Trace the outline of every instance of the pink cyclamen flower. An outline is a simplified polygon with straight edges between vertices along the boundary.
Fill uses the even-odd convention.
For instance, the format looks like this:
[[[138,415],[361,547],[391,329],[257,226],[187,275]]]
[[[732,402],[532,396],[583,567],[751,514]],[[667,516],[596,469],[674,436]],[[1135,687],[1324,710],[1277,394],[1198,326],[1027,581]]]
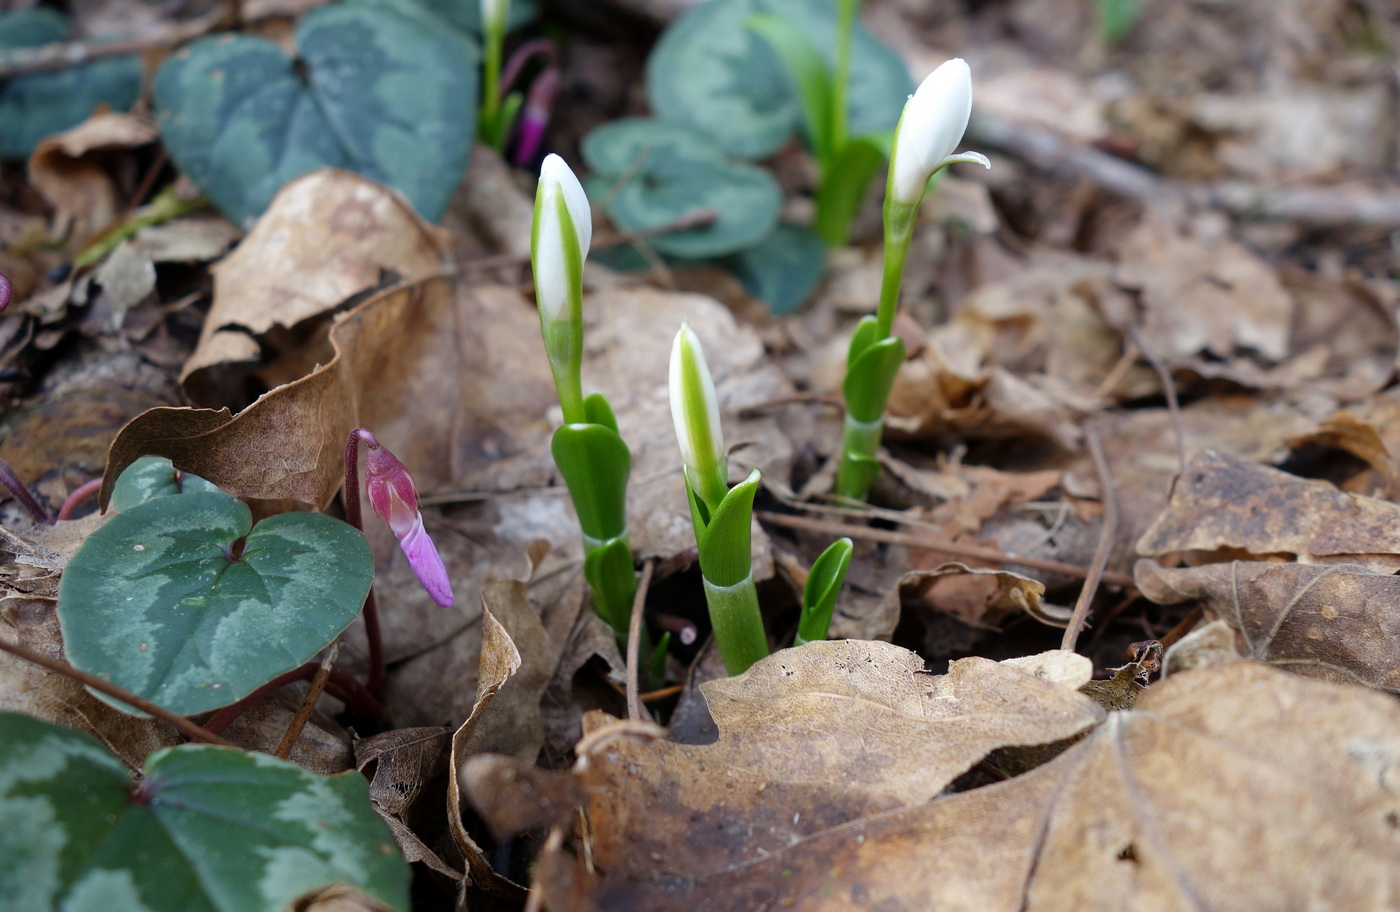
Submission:
[[[434,601],[441,607],[451,607],[454,603],[451,586],[443,563],[435,546],[425,529],[418,503],[416,487],[406,467],[369,432],[362,429],[355,433],[366,443],[365,463],[366,491],[372,510],[390,526],[416,575]]]

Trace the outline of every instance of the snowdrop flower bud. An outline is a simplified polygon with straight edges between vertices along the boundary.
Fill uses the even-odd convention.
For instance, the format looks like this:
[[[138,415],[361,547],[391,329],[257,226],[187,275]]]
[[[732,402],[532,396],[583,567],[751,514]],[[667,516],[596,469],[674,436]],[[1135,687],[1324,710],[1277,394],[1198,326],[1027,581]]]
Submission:
[[[937,170],[953,162],[975,162],[989,168],[991,164],[983,154],[972,152],[954,155],[954,150],[961,141],[969,120],[971,108],[971,73],[967,63],[959,57],[938,66],[922,83],[906,103],[897,128],[890,168],[889,192],[897,203],[908,206],[917,205],[922,198],[928,180]]]
[[[507,20],[509,5],[509,0],[481,0],[480,7],[483,30],[504,32],[505,25]]]
[[[669,388],[671,410],[686,477],[695,494],[712,512],[728,492],[727,469],[716,391],[698,337],[684,322],[675,339],[670,361]]]
[[[564,309],[576,300],[581,305],[582,264],[588,253],[592,235],[591,210],[585,193],[578,179],[562,158],[552,153],[543,160],[536,198],[531,250],[537,299],[542,318],[545,322],[558,322],[571,319],[573,308]]]
[[[390,526],[413,570],[432,598],[441,607],[452,607],[454,599],[444,565],[434,544],[424,528],[415,485],[405,466],[388,450],[380,445],[370,432],[361,429],[355,433],[366,443],[365,463],[366,491],[372,510]]]

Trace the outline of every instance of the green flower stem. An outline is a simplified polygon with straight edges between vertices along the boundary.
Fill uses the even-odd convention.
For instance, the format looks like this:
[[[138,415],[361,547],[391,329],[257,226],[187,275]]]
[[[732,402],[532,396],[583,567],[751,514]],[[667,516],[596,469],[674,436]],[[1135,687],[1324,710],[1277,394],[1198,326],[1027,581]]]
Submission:
[[[894,200],[892,192],[887,192],[884,214],[884,257],[880,298],[877,314],[876,340],[888,337],[891,333],[893,320],[897,310],[904,266],[911,242],[918,206],[901,204]]]
[[[704,589],[715,638],[727,671],[731,675],[740,674],[769,653],[759,609],[755,585],[751,574],[737,584],[729,586],[717,586],[704,578]]]
[[[581,377],[582,347],[582,328],[573,326],[573,320],[541,322],[542,334],[551,371],[563,414],[565,424],[579,424],[590,423],[585,408]]]
[[[832,81],[832,110],[829,117],[830,131],[828,148],[831,155],[831,161],[822,163],[824,181],[827,177],[824,171],[839,159],[846,141],[848,117],[847,103],[850,78],[850,67],[852,36],[860,0],[838,0],[837,49]]]
[[[504,31],[491,23],[484,23],[483,41],[485,56],[483,72],[482,100],[479,119],[480,125],[479,133],[484,141],[498,152],[504,150],[505,132],[500,123],[501,116],[500,81],[504,35]]]

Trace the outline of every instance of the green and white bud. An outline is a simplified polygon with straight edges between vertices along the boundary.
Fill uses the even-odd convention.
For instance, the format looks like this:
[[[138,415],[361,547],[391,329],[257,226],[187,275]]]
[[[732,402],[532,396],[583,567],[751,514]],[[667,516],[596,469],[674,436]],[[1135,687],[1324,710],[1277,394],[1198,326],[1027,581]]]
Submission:
[[[953,58],[935,69],[922,83],[906,103],[897,127],[891,160],[888,193],[892,200],[904,206],[915,206],[922,200],[927,182],[936,171],[953,162],[975,162],[990,168],[990,163],[984,155],[972,151],[954,156],[954,151],[962,139],[968,123],[972,105],[970,68],[962,58]]]
[[[710,512],[715,511],[728,492],[726,459],[716,391],[698,337],[684,322],[675,338],[670,361],[669,384],[670,405],[686,478],[695,494]]]
[[[585,193],[577,177],[559,155],[549,154],[543,162],[536,196],[531,242],[533,272],[543,340],[567,423],[585,422],[581,381],[583,337],[582,304],[582,274],[592,235],[591,210]]]

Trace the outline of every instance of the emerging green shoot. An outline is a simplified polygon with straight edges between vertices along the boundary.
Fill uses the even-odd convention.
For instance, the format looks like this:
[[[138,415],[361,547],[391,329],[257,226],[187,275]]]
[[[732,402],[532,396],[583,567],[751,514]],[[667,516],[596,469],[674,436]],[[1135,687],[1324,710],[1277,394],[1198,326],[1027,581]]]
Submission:
[[[795,645],[826,639],[836,602],[852,558],[853,544],[850,538],[842,538],[831,544],[818,558],[811,568],[803,590],[802,608]]]
[[[503,48],[509,14],[509,0],[480,0],[484,60],[482,100],[478,120],[478,133],[481,141],[499,152],[503,151],[510,128],[519,107],[518,100],[513,104],[503,106],[501,95],[501,77]]]
[[[969,66],[960,58],[946,62],[931,73],[906,104],[896,130],[888,176],[884,215],[884,261],[878,312],[861,320],[852,337],[843,389],[847,405],[842,452],[836,482],[836,494],[863,501],[880,470],[876,456],[882,435],[884,409],[905,350],[903,341],[891,333],[906,258],[920,204],[931,176],[953,162],[973,162],[991,167],[985,156],[975,152],[953,154],[965,131],[971,112],[971,78]]]
[[[757,468],[741,483],[730,489],[716,393],[697,335],[684,323],[674,341],[670,364],[670,398],[672,414],[683,462],[685,484],[697,545],[706,598],[715,638],[728,673],[739,674],[769,653],[752,574],[751,551],[752,506],[760,478]]]
[[[631,467],[631,453],[619,434],[614,413],[602,393],[582,394],[582,268],[591,240],[591,208],[577,177],[559,156],[551,154],[543,162],[536,198],[532,236],[532,260],[542,336],[566,423],[555,432],[551,443],[552,455],[569,491],[581,526],[585,556],[584,571],[597,611],[625,645],[637,585],[626,523],[626,489]]]

